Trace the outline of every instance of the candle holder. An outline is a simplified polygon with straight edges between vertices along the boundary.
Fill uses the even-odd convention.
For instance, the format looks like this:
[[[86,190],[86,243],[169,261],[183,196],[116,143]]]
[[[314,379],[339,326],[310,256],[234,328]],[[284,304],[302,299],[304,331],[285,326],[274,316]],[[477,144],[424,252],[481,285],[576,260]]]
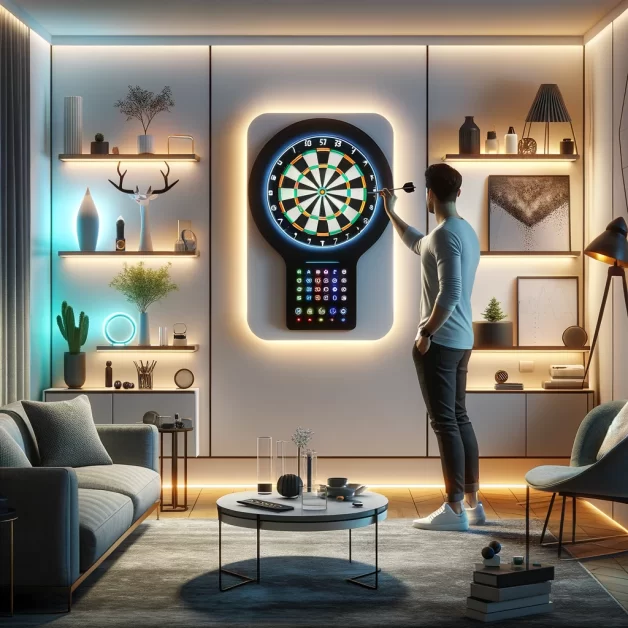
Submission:
[[[273,489],[272,460],[273,452],[272,441],[272,437],[265,437],[257,437],[257,482],[258,494],[265,495],[271,494]]]

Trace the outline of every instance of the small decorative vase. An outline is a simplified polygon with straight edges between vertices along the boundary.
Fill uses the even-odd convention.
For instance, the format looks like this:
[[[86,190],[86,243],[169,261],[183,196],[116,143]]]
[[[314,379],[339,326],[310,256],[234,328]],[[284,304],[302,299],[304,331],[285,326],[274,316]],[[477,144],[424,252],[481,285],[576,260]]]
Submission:
[[[565,155],[573,155],[575,151],[575,145],[574,141],[570,138],[564,138],[560,143],[560,154]]]
[[[141,346],[150,346],[150,336],[149,321],[149,317],[147,312],[139,312],[139,331],[138,344]]]
[[[153,245],[150,231],[149,212],[148,214],[149,205],[140,204],[140,234],[139,251],[153,251]]]
[[[154,135],[139,135],[137,139],[137,148],[139,154],[154,153]]]
[[[68,388],[81,388],[85,382],[86,378],[86,355],[83,351],[76,354],[65,352],[64,355],[64,380]]]
[[[88,187],[82,201],[78,212],[76,225],[79,247],[81,251],[96,251],[99,228],[99,215]]]
[[[68,96],[64,98],[64,153],[74,155],[82,154],[82,96]]]
[[[295,498],[299,496],[303,487],[303,483],[300,477],[294,474],[287,474],[280,476],[277,482],[277,492],[282,496],[288,498]]]
[[[470,155],[475,154],[480,154],[480,129],[474,121],[474,116],[465,116],[465,121],[459,131],[459,154],[466,154]]]

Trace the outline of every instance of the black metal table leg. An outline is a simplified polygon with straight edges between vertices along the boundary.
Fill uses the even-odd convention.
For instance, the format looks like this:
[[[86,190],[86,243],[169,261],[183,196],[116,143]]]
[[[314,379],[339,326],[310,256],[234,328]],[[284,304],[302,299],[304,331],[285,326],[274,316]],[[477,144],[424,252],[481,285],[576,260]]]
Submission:
[[[175,430],[171,436],[171,473],[172,497],[171,501],[173,510],[178,509],[178,434]]]
[[[556,493],[552,493],[552,495],[544,524],[542,531],[540,542],[542,546],[544,539],[550,518],[551,514],[554,504],[556,496]]]
[[[219,531],[219,591],[224,592],[247,584],[260,582],[260,532],[261,528],[260,515],[257,516],[256,527],[256,577],[252,578],[224,568],[222,566],[222,514],[220,510],[218,511]],[[227,587],[223,587],[222,580],[223,573],[239,579],[241,581]]]
[[[164,459],[163,442],[164,436],[161,431],[159,435],[160,437],[160,476],[161,480],[160,503],[160,510],[163,511],[164,502],[163,497],[163,467]]]
[[[530,492],[529,485],[526,485],[526,521],[525,525],[526,529],[526,540],[525,561],[526,569],[529,569],[529,558],[530,536]]]
[[[576,511],[577,507],[577,499],[574,495],[572,498],[572,543],[575,543],[576,531],[576,519],[577,515]]]
[[[346,581],[368,589],[374,590],[378,590],[378,575],[380,571],[378,564],[378,512],[374,515],[375,535],[375,570],[350,578],[346,578]],[[375,584],[373,585],[359,581],[363,578],[375,575]]]
[[[562,501],[561,516],[559,532],[558,549],[558,558],[560,558],[562,553],[563,532],[565,512],[566,500],[566,496],[562,495]]]
[[[352,531],[350,527],[349,532],[349,561],[351,564],[352,560]]]

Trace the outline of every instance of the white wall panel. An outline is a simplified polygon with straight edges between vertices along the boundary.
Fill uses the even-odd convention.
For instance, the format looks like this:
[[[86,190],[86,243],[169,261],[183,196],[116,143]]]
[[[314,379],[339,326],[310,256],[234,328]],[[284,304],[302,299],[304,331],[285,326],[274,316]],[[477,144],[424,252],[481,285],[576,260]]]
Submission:
[[[212,269],[212,455],[255,455],[255,435],[264,433],[287,440],[298,424],[315,429],[314,446],[321,455],[372,456],[425,456],[425,413],[410,355],[418,315],[420,263],[397,239],[394,243],[394,320],[391,330],[378,341],[304,341],[294,340],[264,341],[252,334],[247,322],[247,266],[251,259],[263,261],[268,251],[264,241],[247,241],[247,129],[252,120],[263,113],[378,114],[389,120],[394,132],[394,180],[422,182],[425,165],[425,47],[212,47],[212,117],[213,139],[212,241],[214,258]],[[423,228],[424,205],[422,193],[401,198],[398,209],[415,224]]]

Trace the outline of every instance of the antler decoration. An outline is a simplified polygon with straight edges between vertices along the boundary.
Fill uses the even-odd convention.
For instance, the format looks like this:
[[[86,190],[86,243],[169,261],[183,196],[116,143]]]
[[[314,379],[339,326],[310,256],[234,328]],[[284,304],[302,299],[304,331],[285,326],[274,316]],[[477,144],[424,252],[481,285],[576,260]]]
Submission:
[[[165,186],[161,189],[152,191],[152,194],[162,194],[166,192],[176,185],[180,181],[178,180],[171,184],[168,184],[168,176],[170,172],[170,168],[168,163],[164,162],[167,167],[167,171],[165,174],[162,169],[160,171],[164,179]]]
[[[152,186],[149,187],[145,195],[140,194],[137,186],[135,190],[122,187],[124,178],[128,171],[121,173],[120,168],[120,162],[118,162],[117,169],[120,181],[117,184],[110,180],[109,181],[115,188],[124,193],[132,195],[136,201],[141,200],[145,200],[152,195],[158,195],[163,194],[173,188],[179,181],[178,179],[170,185],[168,182],[168,178],[170,171],[169,163],[165,162],[167,169],[165,173],[161,169],[160,171],[164,179],[164,187],[157,190],[152,190]]]
[[[115,188],[124,193],[129,194],[135,194],[136,190],[131,189],[127,189],[122,187],[124,178],[127,173],[127,170],[123,173],[120,172],[120,162],[118,162],[117,167],[117,171],[120,179],[119,184],[116,185],[112,180],[108,180]]]

